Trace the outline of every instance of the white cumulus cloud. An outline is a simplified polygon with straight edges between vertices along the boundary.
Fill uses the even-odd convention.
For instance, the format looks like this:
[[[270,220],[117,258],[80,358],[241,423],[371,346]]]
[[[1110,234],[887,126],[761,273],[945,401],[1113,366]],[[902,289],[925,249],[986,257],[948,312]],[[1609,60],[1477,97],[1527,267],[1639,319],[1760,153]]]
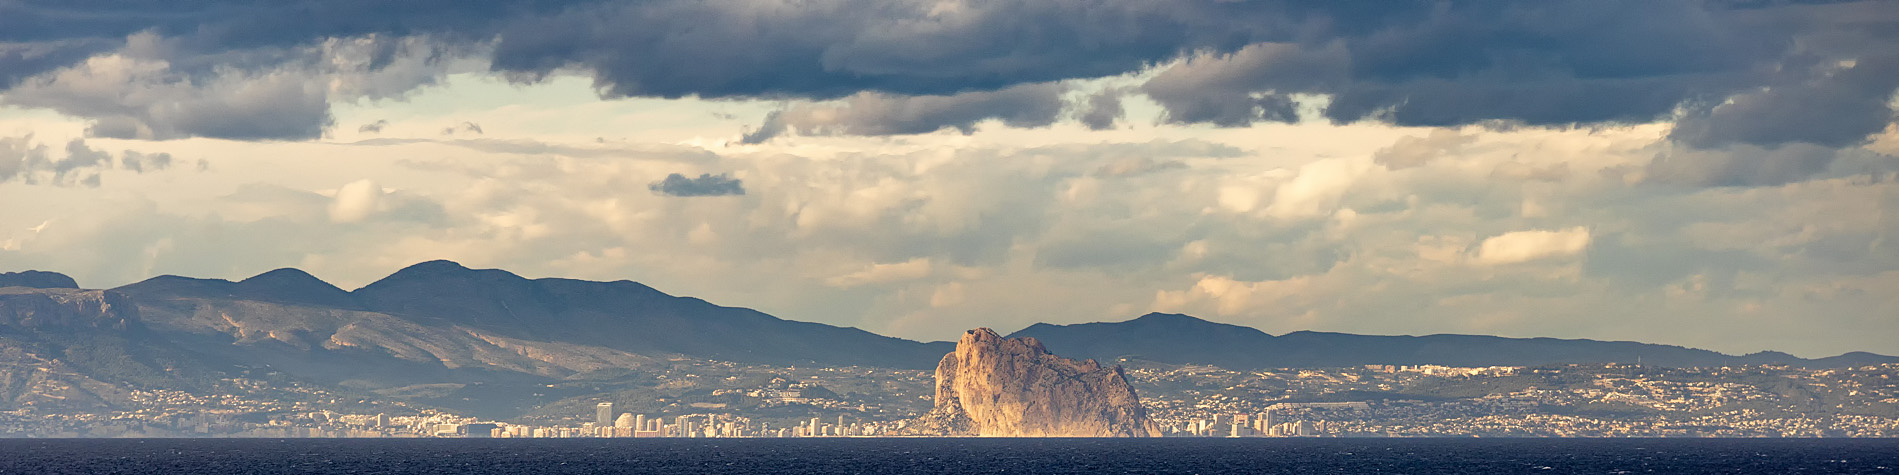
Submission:
[[[329,209],[329,214],[332,222],[345,223],[361,221],[377,210],[384,193],[380,185],[370,179],[363,179],[345,185],[338,189]]]
[[[1585,227],[1579,226],[1561,230],[1531,230],[1510,232],[1485,239],[1478,250],[1477,262],[1485,264],[1508,264],[1526,262],[1555,257],[1570,256],[1582,253],[1589,245],[1591,238],[1590,231]]]

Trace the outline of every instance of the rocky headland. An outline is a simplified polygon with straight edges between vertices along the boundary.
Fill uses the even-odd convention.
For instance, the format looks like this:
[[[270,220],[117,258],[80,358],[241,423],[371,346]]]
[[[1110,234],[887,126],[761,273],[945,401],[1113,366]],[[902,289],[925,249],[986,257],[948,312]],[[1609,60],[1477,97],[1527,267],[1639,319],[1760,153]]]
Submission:
[[[1119,366],[1105,367],[1092,360],[1075,360],[1051,354],[1034,338],[1004,338],[986,327],[965,331],[954,351],[944,356],[936,370],[935,408],[915,425],[915,435],[1006,437],[1147,437],[1160,435],[1157,426],[1149,421],[1134,391]]]

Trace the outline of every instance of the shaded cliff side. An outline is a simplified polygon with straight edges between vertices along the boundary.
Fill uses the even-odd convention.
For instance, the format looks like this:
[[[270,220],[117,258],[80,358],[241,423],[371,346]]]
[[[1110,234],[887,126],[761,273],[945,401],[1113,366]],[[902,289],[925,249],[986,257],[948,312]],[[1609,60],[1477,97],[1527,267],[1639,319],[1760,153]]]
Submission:
[[[1156,426],[1150,422],[1120,367],[1104,367],[1092,360],[1074,360],[1050,354],[1035,338],[1004,338],[986,327],[965,332],[954,351],[944,356],[934,373],[937,383],[934,410],[919,421],[916,434],[998,437],[1144,437],[1160,435]]]

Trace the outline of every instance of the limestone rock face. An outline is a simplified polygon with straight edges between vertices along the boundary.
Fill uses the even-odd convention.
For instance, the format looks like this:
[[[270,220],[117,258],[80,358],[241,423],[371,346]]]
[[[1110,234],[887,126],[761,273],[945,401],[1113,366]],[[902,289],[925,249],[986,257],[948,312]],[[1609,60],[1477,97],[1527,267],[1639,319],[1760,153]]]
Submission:
[[[1139,437],[1160,436],[1157,427],[1150,422],[1120,367],[1104,367],[1092,360],[1074,360],[1051,354],[1034,338],[1005,339],[988,328],[966,331],[953,352],[944,356],[934,373],[937,383],[934,410],[918,423],[926,434],[996,437]]]
[[[0,287],[0,329],[11,327],[36,331],[69,330],[89,328],[127,330],[139,319],[135,305],[122,295],[111,291],[44,288]]]

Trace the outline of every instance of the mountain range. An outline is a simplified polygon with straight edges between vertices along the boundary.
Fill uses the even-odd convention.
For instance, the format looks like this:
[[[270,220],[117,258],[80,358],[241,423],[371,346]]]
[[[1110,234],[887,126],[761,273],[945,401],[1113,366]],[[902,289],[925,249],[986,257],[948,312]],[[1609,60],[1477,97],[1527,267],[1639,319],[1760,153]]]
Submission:
[[[861,329],[786,320],[751,309],[720,306],[695,298],[674,296],[633,281],[600,282],[554,278],[528,279],[503,270],[471,269],[448,260],[416,264],[350,292],[296,269],[278,269],[238,281],[162,276],[114,289],[87,291],[62,274],[32,271],[0,274],[0,400],[20,404],[21,388],[52,377],[74,390],[72,398],[100,397],[115,384],[189,386],[215,380],[216,374],[262,368],[307,382],[394,394],[433,384],[480,384],[538,389],[560,381],[604,380],[650,367],[688,362],[830,367],[859,366],[928,370],[955,347],[951,342],[920,342],[878,335]],[[1066,325],[1038,323],[1007,336],[1036,338],[1055,354],[1108,361],[1137,360],[1168,364],[1202,364],[1237,369],[1371,365],[1527,366],[1569,363],[1638,362],[1659,366],[1712,366],[1753,364],[1830,367],[1899,362],[1899,358],[1859,352],[1810,360],[1773,352],[1736,356],[1705,350],[1643,343],[1463,335],[1377,336],[1303,331],[1274,336],[1253,328],[1207,321],[1186,315],[1156,313],[1125,321]]]
[[[1319,367],[1343,367],[1364,365],[1529,366],[1571,363],[1634,363],[1673,367],[1699,367],[1767,364],[1806,367],[1840,367],[1899,362],[1899,358],[1863,352],[1853,352],[1827,358],[1807,359],[1772,351],[1736,356],[1701,349],[1624,341],[1541,338],[1509,338],[1493,336],[1445,334],[1421,336],[1387,336],[1307,331],[1298,331],[1276,336],[1253,328],[1207,321],[1186,315],[1153,313],[1123,322],[1058,325],[1038,323],[1014,333],[1010,337],[1035,337],[1053,350],[1067,355],[1107,360],[1129,358],[1175,364],[1203,364],[1235,369]]]
[[[446,260],[416,264],[354,291],[345,291],[297,269],[277,269],[238,282],[163,276],[111,290],[138,301],[142,315],[168,329],[198,334],[222,333],[241,342],[259,334],[298,347],[378,349],[396,355],[404,354],[403,338],[477,338],[502,347],[535,344],[574,345],[654,357],[676,355],[733,362],[788,365],[930,367],[952,344],[927,344],[881,336],[859,329],[785,320],[750,309],[718,306],[696,298],[673,296],[632,281],[598,282],[555,278],[527,279],[502,270],[475,270]],[[461,348],[479,350],[485,345],[470,343]]]

